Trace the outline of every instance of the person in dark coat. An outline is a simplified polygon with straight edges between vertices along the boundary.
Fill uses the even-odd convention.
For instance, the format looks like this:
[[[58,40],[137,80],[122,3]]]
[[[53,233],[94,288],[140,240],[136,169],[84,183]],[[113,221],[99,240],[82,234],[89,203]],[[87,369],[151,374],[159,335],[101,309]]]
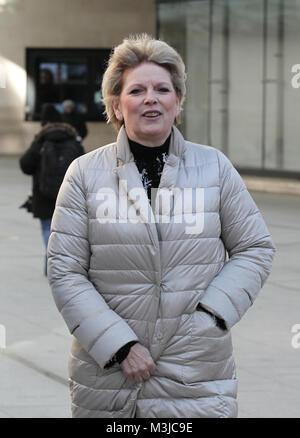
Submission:
[[[88,131],[87,127],[82,114],[76,111],[75,107],[75,103],[71,100],[65,100],[62,104],[64,111],[63,116],[63,120],[64,122],[69,124],[74,127],[77,131],[82,140],[83,139],[87,136]]]
[[[30,146],[20,158],[20,165],[22,172],[33,177],[32,186],[32,211],[33,217],[40,219],[43,238],[47,250],[48,241],[50,233],[50,229],[51,221],[55,207],[56,198],[50,198],[45,196],[40,190],[41,151],[45,140],[55,144],[73,141],[78,149],[78,156],[83,155],[84,150],[81,144],[77,141],[78,135],[77,131],[70,125],[62,122],[61,114],[57,111],[53,105],[49,104],[44,104],[42,110],[42,118],[41,122],[42,128],[36,135]],[[47,275],[47,257],[45,260],[45,275]]]

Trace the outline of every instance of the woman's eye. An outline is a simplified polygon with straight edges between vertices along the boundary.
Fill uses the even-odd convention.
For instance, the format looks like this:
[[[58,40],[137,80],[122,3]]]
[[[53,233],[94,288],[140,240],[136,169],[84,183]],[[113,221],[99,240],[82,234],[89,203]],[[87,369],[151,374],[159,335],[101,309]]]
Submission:
[[[168,92],[169,90],[169,89],[165,87],[162,87],[158,89],[160,90],[158,91],[163,92]]]
[[[130,91],[130,94],[137,94],[142,90],[138,89],[134,89]]]

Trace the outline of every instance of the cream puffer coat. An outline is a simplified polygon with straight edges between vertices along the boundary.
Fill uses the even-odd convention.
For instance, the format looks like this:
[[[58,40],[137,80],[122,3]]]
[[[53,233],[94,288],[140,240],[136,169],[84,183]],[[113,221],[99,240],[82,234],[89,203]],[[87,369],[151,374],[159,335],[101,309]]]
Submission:
[[[56,304],[74,338],[69,365],[73,417],[159,417],[235,417],[237,413],[237,384],[230,329],[244,314],[252,304],[270,272],[274,251],[274,245],[263,219],[239,175],[224,154],[214,148],[185,141],[177,129],[173,126],[168,159],[164,166],[159,188],[151,208],[129,146],[125,130],[121,128],[116,143],[102,147],[75,160],[70,166],[60,190],[53,219],[48,249],[48,265],[49,279]],[[119,363],[108,369],[103,368],[121,346],[136,339],[149,349],[157,367],[154,375],[143,383],[136,383],[125,376]],[[198,303],[226,322],[227,330],[221,329],[210,314],[196,309]]]

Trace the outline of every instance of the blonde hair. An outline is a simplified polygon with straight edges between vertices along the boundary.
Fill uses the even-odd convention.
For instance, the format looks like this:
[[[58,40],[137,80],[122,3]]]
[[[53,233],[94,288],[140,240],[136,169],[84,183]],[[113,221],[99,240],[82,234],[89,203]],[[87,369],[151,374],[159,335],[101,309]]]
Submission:
[[[128,68],[136,67],[143,62],[152,62],[167,69],[170,74],[172,82],[180,103],[181,110],[186,90],[185,83],[186,77],[185,70],[185,66],[181,57],[176,50],[171,47],[167,43],[153,38],[144,32],[142,35],[132,35],[127,38],[119,45],[115,47],[108,62],[108,66],[104,74],[102,84],[102,101],[105,105],[105,109],[104,113],[107,119],[107,123],[112,123],[118,131],[124,122],[116,118],[113,108],[113,102],[120,94],[122,90],[122,80],[123,72]]]

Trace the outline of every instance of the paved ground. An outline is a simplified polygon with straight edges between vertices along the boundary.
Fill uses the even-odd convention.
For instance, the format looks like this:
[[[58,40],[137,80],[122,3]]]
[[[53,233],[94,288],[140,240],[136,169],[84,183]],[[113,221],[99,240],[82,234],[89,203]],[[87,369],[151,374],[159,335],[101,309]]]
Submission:
[[[17,159],[0,157],[0,324],[6,328],[6,348],[0,349],[0,417],[71,417],[67,380],[67,364],[71,338],[54,304],[46,278],[42,276],[44,251],[38,220],[34,220],[25,210],[19,210],[18,206],[24,201],[30,188],[30,178],[19,172]],[[253,196],[261,210],[270,229],[277,247],[277,252],[272,273],[253,307],[233,330],[233,338],[239,381],[239,417],[300,417],[300,350],[292,347],[292,326],[300,323],[299,257],[300,249],[300,196],[253,193]]]

